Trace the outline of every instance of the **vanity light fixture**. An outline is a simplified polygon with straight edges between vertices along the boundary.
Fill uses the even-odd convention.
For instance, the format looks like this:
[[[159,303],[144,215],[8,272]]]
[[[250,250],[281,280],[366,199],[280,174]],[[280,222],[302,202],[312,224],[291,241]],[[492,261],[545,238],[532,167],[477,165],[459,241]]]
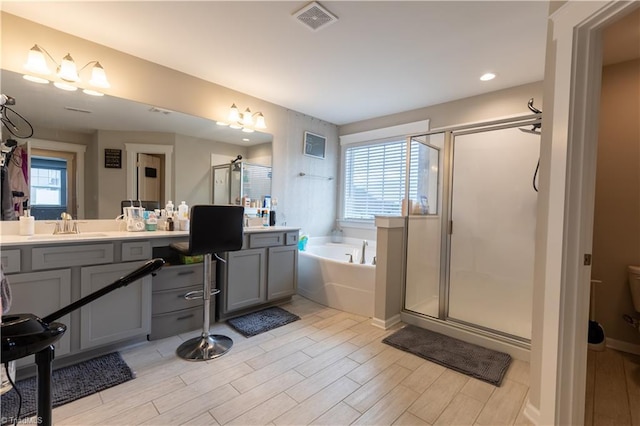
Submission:
[[[255,131],[254,129],[266,129],[266,125],[264,115],[260,112],[254,113],[248,108],[241,114],[234,102],[230,109],[228,117],[228,123],[226,122],[218,121],[217,124],[223,126],[228,126],[233,129],[237,129],[247,133],[251,133]]]
[[[103,66],[97,61],[90,61],[78,70],[74,60],[69,53],[62,58],[59,65],[49,52],[39,45],[35,44],[29,51],[27,61],[23,67],[31,74],[26,74],[22,77],[27,80],[38,83],[47,84],[51,80],[40,76],[47,76],[51,74],[45,54],[51,59],[56,66],[56,76],[61,80],[53,82],[56,87],[68,91],[74,91],[78,89],[78,85],[81,81],[79,73],[90,65],[93,65],[90,79],[88,83],[92,86],[98,88],[110,88]],[[103,96],[103,93],[86,87],[83,91],[86,94],[96,96]]]

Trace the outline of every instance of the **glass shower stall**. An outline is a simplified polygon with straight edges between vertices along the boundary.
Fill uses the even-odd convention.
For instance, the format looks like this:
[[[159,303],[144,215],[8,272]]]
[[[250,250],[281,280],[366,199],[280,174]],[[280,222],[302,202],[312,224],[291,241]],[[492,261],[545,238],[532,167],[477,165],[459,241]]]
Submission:
[[[540,142],[540,113],[529,116],[452,129],[411,137],[409,142],[406,204],[405,273],[404,310],[414,314],[526,343],[530,341],[537,193],[537,177]]]

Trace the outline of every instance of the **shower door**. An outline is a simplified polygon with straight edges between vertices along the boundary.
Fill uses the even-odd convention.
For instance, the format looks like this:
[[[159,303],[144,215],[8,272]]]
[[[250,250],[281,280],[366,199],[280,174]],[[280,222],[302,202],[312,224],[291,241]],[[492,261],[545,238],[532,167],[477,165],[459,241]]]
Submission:
[[[444,160],[443,155],[445,136],[444,132],[410,138],[409,171],[407,178],[408,195],[404,205],[405,213],[407,217],[405,287],[405,309],[428,316],[440,317],[441,270],[442,212],[442,181],[440,177]]]
[[[452,159],[448,273],[449,277],[447,319],[525,340],[530,340],[537,194],[534,188],[534,175],[537,169],[540,141],[539,136],[521,132],[518,127],[453,133],[453,161]]]

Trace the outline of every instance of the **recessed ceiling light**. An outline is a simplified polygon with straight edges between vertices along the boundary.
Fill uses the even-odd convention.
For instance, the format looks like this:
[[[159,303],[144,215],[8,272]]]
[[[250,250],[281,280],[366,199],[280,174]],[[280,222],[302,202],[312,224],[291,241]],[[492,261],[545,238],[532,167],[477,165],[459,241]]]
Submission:
[[[480,78],[481,81],[488,81],[494,79],[496,76],[496,74],[492,73],[484,73]]]

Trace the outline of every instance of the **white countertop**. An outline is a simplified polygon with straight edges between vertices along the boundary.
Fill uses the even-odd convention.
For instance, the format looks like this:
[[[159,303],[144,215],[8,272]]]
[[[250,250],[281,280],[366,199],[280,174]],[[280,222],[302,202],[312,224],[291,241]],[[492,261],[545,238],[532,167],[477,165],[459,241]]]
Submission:
[[[33,245],[59,243],[65,244],[116,240],[153,239],[160,238],[188,238],[189,231],[150,231],[130,232],[114,229],[113,221],[90,220],[81,222],[81,232],[77,234],[52,234],[52,225],[36,222],[36,234],[29,236],[19,235],[18,221],[6,222],[1,222],[0,231],[0,245],[5,246]],[[244,227],[245,234],[269,232],[294,232],[300,230],[296,228],[279,226],[267,227],[262,226],[258,227]]]

